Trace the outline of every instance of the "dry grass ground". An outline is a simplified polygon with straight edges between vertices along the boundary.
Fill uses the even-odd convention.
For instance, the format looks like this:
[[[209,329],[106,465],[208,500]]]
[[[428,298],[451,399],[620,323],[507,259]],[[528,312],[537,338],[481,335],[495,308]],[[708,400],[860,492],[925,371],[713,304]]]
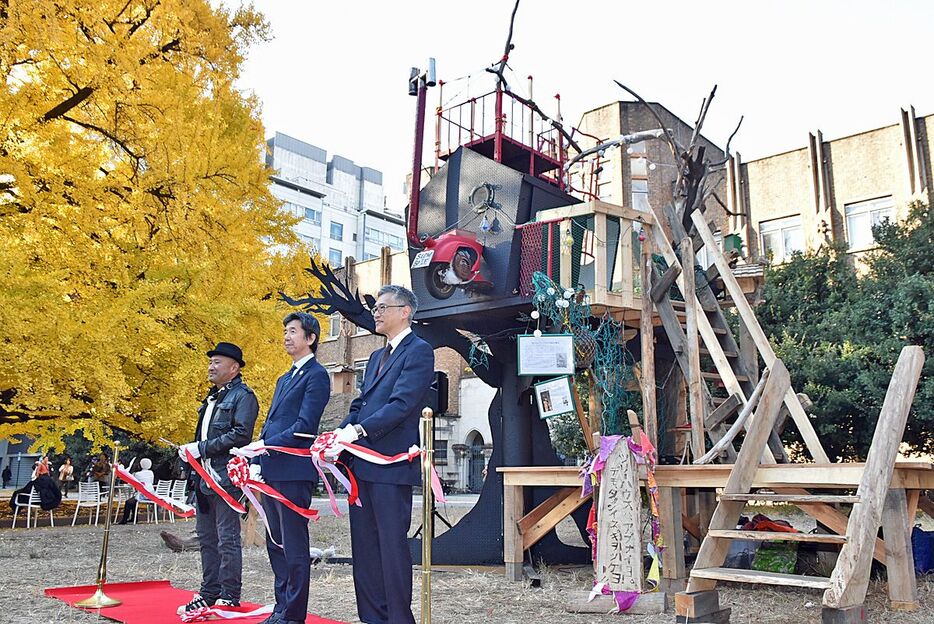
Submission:
[[[103,531],[100,527],[68,527],[0,530],[0,622],[13,624],[43,622],[78,624],[101,621],[96,615],[86,614],[44,596],[42,590],[50,586],[93,584]],[[590,588],[590,572],[584,568],[544,568],[540,588],[532,588],[523,583],[507,583],[499,570],[437,570],[433,575],[433,620],[438,624],[494,623],[499,624],[579,624],[618,621],[641,623],[674,622],[673,615],[636,617],[569,614],[565,610],[566,592]],[[173,553],[163,545],[158,533],[167,525],[114,526],[110,541],[109,580],[115,582],[169,579],[178,587],[197,589],[201,577],[198,553]],[[726,586],[721,596],[722,603],[733,608],[733,623],[800,624],[820,622],[820,592],[786,591],[763,587],[752,589]],[[321,564],[313,570],[311,610],[327,618],[356,622],[350,565]],[[931,624],[934,620],[934,579],[919,582],[920,611],[911,614],[887,611],[884,582],[872,582],[867,600],[870,621],[906,624]],[[272,601],[272,578],[264,548],[252,547],[244,551],[244,599],[262,603]],[[338,556],[350,556],[346,520],[327,515],[311,527],[313,545],[323,548],[336,545]],[[194,527],[194,522],[178,522],[168,529],[184,536]],[[449,507],[443,513],[454,521],[464,514],[468,507]],[[415,570],[416,610],[420,572]]]

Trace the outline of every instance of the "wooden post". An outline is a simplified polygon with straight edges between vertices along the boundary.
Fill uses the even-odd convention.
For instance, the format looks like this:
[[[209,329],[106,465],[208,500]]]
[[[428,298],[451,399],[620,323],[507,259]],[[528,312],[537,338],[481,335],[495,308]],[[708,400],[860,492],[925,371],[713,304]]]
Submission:
[[[701,457],[706,453],[704,424],[705,418],[705,407],[700,366],[700,351],[698,331],[698,308],[696,304],[695,289],[694,257],[693,244],[689,236],[682,240],[680,248],[683,280],[683,292],[685,301],[686,323],[686,353],[690,368],[687,376],[690,413],[692,452],[695,459]]]
[[[503,528],[504,544],[504,558],[506,577],[508,581],[521,581],[523,577],[523,570],[524,552],[522,546],[522,537],[519,531],[518,522],[523,516],[524,511],[523,492],[523,487],[516,485],[508,485],[504,483],[504,524]]]
[[[654,307],[651,295],[653,268],[651,239],[646,235],[642,242],[641,271],[642,293],[640,324],[641,350],[641,384],[643,411],[643,421],[646,434],[654,446],[658,449],[658,436],[654,342],[654,326],[652,320]]]
[[[570,382],[575,409],[582,431],[585,443],[590,453],[594,453],[596,449],[594,445],[593,430],[588,415],[584,413],[583,407],[577,389],[576,384],[573,379]]]
[[[888,593],[892,609],[899,611],[916,611],[919,607],[912,546],[907,511],[907,497],[904,489],[889,489],[884,503],[882,523],[885,544],[888,587]]]
[[[685,588],[687,577],[684,560],[684,549],[683,532],[681,518],[682,514],[681,495],[680,488],[659,487],[659,507],[661,531],[665,548],[662,554],[662,577],[660,587],[662,591],[673,593],[681,591]]]

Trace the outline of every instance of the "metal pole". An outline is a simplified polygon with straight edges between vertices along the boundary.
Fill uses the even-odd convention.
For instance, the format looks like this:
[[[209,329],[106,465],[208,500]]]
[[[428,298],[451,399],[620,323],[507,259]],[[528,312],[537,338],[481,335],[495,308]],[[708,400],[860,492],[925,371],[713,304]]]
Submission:
[[[423,494],[422,563],[421,612],[421,624],[431,624],[431,560],[432,542],[434,533],[433,520],[434,497],[431,485],[433,458],[433,411],[426,406],[422,411],[421,431],[423,448],[422,453],[422,490]]]
[[[115,441],[111,471],[111,479],[109,488],[107,510],[105,517],[105,526],[97,578],[97,589],[93,595],[85,599],[75,603],[75,606],[90,608],[102,608],[120,605],[122,601],[109,597],[104,594],[103,588],[106,581],[107,567],[107,559],[111,521],[111,514],[113,507],[114,493],[119,450],[119,446]]]

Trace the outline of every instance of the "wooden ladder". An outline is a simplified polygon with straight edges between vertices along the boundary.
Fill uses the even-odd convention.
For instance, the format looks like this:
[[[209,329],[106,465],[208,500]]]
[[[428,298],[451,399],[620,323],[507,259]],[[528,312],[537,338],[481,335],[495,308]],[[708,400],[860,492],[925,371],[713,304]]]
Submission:
[[[868,586],[870,566],[884,512],[902,516],[893,521],[891,550],[904,542],[907,535],[908,520],[903,489],[901,499],[889,489],[899,445],[924,361],[924,354],[919,346],[903,347],[895,368],[876,427],[865,467],[855,495],[820,495],[797,489],[794,493],[763,494],[751,492],[761,455],[790,385],[788,372],[780,359],[774,360],[757,410],[710,522],[709,529],[690,574],[687,590],[681,597],[679,615],[700,616],[694,600],[702,593],[714,590],[718,581],[727,581],[824,589],[824,608],[836,610],[856,607],[862,604]],[[831,577],[807,576],[727,568],[723,567],[731,539],[802,541],[839,544],[842,548]],[[742,531],[734,528],[748,501],[786,502],[795,504],[842,503],[854,504],[844,535],[820,535],[793,533]],[[909,605],[916,600],[913,580],[904,577],[912,572],[910,561],[906,573],[905,562],[891,554],[887,559],[890,583],[900,583],[892,599]]]

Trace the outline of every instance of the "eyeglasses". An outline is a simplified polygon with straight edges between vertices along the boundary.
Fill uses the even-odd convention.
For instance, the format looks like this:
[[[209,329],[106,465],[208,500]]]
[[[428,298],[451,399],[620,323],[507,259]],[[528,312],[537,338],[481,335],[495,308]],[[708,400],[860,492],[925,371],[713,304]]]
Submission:
[[[370,310],[373,315],[379,314],[381,315],[385,313],[388,308],[395,308],[408,307],[405,305],[395,305],[379,304],[374,306]]]

